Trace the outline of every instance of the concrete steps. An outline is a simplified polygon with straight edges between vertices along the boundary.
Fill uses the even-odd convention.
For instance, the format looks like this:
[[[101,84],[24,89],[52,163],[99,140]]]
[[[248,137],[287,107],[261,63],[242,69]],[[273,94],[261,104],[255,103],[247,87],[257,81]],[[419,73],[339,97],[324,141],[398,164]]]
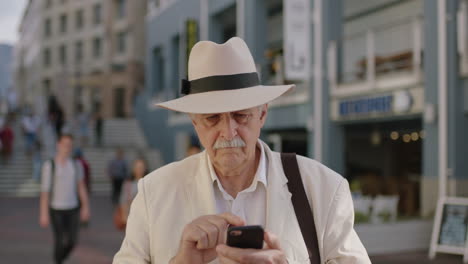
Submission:
[[[104,146],[117,146],[137,148],[146,148],[147,144],[142,131],[138,122],[136,119],[109,119],[104,122],[103,133],[103,140]]]
[[[160,167],[162,163],[161,155],[157,151],[147,148],[144,137],[136,119],[114,119],[104,121],[103,141],[104,146],[99,148],[93,147],[85,147],[83,151],[85,159],[89,162],[91,168],[92,194],[100,196],[102,195],[109,196],[111,191],[111,183],[107,175],[107,170],[108,162],[114,158],[116,148],[120,147],[124,150],[126,159],[130,168],[133,161],[136,157],[141,156],[145,157],[151,170]],[[26,156],[24,152],[24,140],[20,132],[18,121],[14,126],[15,133],[14,152],[10,164],[2,164],[0,161],[0,196],[19,197],[38,197],[40,190],[40,184],[32,178],[33,170],[32,158]],[[44,161],[50,158],[50,151],[43,150],[42,159]],[[90,139],[94,139],[93,134]]]

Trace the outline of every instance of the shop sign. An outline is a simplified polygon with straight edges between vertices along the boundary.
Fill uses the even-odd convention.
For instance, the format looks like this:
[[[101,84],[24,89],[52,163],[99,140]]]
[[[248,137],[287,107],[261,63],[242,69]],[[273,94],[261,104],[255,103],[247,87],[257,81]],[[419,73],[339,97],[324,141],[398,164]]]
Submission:
[[[387,113],[392,112],[393,108],[392,107],[393,95],[384,95],[386,96],[381,96],[361,98],[358,99],[344,100],[339,103],[339,115],[343,117],[357,115],[367,115],[375,113]]]
[[[310,70],[310,8],[310,0],[283,0],[284,12],[283,20],[284,28],[284,33],[283,48],[285,52],[284,56],[285,78],[289,80],[304,80],[308,79]]]
[[[435,217],[430,249],[429,256],[432,260],[438,251],[439,252],[464,255],[464,263],[468,263],[468,199],[459,197],[446,197],[439,200]]]

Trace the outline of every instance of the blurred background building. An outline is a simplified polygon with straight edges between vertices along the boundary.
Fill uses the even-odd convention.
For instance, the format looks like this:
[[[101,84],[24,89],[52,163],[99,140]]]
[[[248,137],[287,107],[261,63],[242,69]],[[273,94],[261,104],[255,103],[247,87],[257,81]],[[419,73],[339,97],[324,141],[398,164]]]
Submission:
[[[20,100],[24,104],[29,104],[35,107],[43,107],[46,98],[51,95],[56,95],[64,108],[67,116],[72,116],[76,113],[78,105],[83,105],[86,112],[101,112],[105,118],[120,118],[133,116],[133,100],[136,94],[144,85],[144,68],[145,26],[146,2],[142,0],[129,2],[122,0],[103,0],[67,1],[37,0],[39,1],[29,1],[20,26],[20,37],[16,51],[15,76]]]
[[[44,160],[49,158],[55,150],[53,133],[49,128],[53,125],[48,109],[50,96],[56,97],[65,114],[62,132],[74,134],[76,138],[75,146],[81,148],[93,171],[95,195],[109,194],[110,184],[107,175],[107,162],[114,157],[115,148],[124,148],[129,161],[140,156],[146,157],[152,169],[160,167],[159,154],[147,144],[146,140],[134,115],[134,106],[136,95],[144,89],[144,78],[146,18],[147,1],[141,0],[84,0],[80,1],[64,0],[29,0],[20,19],[18,40],[14,48],[13,76],[14,86],[19,108],[12,110],[18,118],[12,124],[16,137],[12,161],[10,164],[0,167],[2,174],[0,178],[0,195],[33,196],[37,195],[39,190],[37,181],[31,178],[32,170],[31,159],[22,153],[24,142],[22,138],[21,115],[32,111],[40,124],[38,130],[38,140],[41,146],[41,155]],[[98,143],[97,130],[102,131],[102,140]],[[82,141],[81,137],[86,137],[86,142]]]

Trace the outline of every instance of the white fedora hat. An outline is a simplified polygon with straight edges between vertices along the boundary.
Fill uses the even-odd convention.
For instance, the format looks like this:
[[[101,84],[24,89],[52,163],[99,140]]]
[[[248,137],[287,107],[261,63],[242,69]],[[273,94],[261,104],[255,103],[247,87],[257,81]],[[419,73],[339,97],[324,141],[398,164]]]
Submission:
[[[241,38],[233,37],[225,43],[219,44],[209,41],[201,41],[194,45],[190,54],[188,66],[188,80],[182,80],[182,94],[186,95],[173,100],[155,104],[158,106],[176,111],[188,113],[219,113],[236,111],[246,109],[267,103],[275,99],[293,88],[295,85],[281,85],[269,86],[261,85],[258,76],[253,58],[246,44]]]

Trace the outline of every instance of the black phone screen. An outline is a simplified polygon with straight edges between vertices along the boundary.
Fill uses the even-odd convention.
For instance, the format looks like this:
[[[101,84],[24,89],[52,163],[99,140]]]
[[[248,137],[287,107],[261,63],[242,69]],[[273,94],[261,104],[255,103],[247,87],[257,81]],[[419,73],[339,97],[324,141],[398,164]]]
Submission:
[[[227,241],[227,245],[232,247],[260,249],[263,248],[264,229],[260,226],[256,225],[254,226],[232,226],[228,228]]]

